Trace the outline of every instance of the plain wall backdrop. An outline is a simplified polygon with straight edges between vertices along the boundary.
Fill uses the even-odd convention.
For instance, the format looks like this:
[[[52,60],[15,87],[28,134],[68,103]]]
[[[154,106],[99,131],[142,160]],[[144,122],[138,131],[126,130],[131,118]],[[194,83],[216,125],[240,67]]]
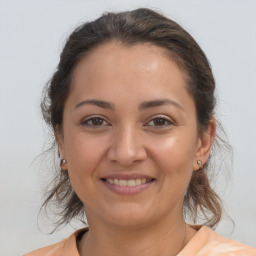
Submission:
[[[211,63],[216,80],[219,100],[218,116],[222,121],[234,150],[234,165],[228,185],[221,179],[217,185],[226,206],[228,213],[235,223],[235,228],[232,233],[232,224],[226,217],[216,230],[221,234],[256,247],[256,145],[256,75],[256,49],[256,1],[251,0],[229,0],[219,1],[203,0],[199,1],[193,0],[188,1],[178,0],[132,0],[126,1],[104,0],[84,1],[74,0],[70,1],[44,0],[31,1],[23,0],[0,0],[0,158],[0,254],[9,256],[20,255],[35,249],[59,241],[73,232],[73,227],[68,227],[52,235],[43,234],[50,231],[46,224],[39,224],[44,233],[39,231],[37,224],[37,215],[42,201],[43,187],[50,172],[44,166],[46,159],[33,161],[45,148],[45,144],[48,138],[40,115],[39,106],[42,88],[53,72],[58,62],[60,52],[67,36],[80,23],[97,17],[105,11],[116,11],[129,10],[140,7],[148,7],[162,12],[182,25],[191,33],[205,52]]]

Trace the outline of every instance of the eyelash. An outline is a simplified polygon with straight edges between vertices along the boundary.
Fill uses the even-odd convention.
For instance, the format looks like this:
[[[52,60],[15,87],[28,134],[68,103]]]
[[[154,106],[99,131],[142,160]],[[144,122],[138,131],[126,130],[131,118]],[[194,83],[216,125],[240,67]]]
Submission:
[[[107,126],[110,125],[104,118],[99,116],[94,116],[96,117],[91,117],[84,119],[81,121],[81,125],[84,125],[85,126],[98,128],[103,126]],[[102,121],[104,123],[105,121],[105,124],[99,124],[101,125],[93,124],[92,122],[97,120],[97,119]],[[89,123],[90,122],[92,123]]]
[[[162,128],[172,125],[174,125],[173,121],[169,118],[165,116],[159,115],[157,116],[156,116],[152,118],[151,118],[149,122],[147,122],[147,126],[154,126],[158,128]],[[165,122],[164,123],[163,125],[157,125],[153,122],[157,120],[157,119]],[[150,124],[152,122],[155,124]]]
[[[174,122],[165,116],[160,115],[152,118],[147,122],[146,122],[144,126],[154,126],[158,128],[162,128],[174,125]],[[81,121],[81,125],[96,128],[100,128],[104,126],[110,126],[109,122],[106,121],[104,117],[96,116],[95,117],[91,117],[84,119]],[[157,120],[160,120],[164,122],[164,124],[162,125],[158,125],[155,123],[153,123]],[[94,121],[100,121],[100,124],[93,124]],[[149,124],[152,123],[154,124]]]

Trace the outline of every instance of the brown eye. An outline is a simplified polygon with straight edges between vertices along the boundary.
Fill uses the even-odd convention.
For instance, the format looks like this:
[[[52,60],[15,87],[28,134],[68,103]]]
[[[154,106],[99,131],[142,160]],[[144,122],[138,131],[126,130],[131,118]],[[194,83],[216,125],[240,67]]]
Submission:
[[[170,120],[168,119],[170,118],[160,116],[158,117],[156,117],[152,119],[146,124],[147,126],[158,127],[166,127],[171,125],[174,123]]]
[[[154,125],[158,126],[162,126],[167,124],[168,122],[166,119],[162,118],[156,118],[153,120],[154,124]]]
[[[103,118],[97,117],[92,117],[94,118],[90,118],[82,121],[82,125],[90,126],[95,127],[99,127],[108,125],[108,124]]]
[[[91,119],[91,121],[92,125],[96,126],[101,125],[105,122],[104,121],[102,118],[95,118]]]

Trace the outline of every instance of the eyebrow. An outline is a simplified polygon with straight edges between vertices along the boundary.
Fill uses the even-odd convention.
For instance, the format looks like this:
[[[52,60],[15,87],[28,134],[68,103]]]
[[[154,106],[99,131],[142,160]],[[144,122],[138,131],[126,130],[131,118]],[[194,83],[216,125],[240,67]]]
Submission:
[[[184,110],[182,106],[175,101],[168,99],[159,99],[155,100],[149,101],[144,102],[139,105],[139,110],[142,110],[150,108],[157,107],[165,105],[172,105],[179,108],[179,109]],[[107,109],[114,110],[115,108],[114,104],[102,100],[92,99],[88,99],[90,100],[86,100],[82,101],[75,106],[75,109],[87,104],[92,105],[94,105],[104,109]]]
[[[85,100],[79,103],[75,106],[75,109],[87,104],[94,105],[104,109],[108,109],[113,110],[115,109],[114,104],[101,100],[93,99],[88,99],[90,100]]]
[[[140,111],[141,110],[149,108],[157,107],[165,105],[172,105],[179,108],[180,109],[184,111],[184,108],[179,104],[175,101],[168,99],[157,99],[159,100],[154,100],[141,103],[139,107]]]

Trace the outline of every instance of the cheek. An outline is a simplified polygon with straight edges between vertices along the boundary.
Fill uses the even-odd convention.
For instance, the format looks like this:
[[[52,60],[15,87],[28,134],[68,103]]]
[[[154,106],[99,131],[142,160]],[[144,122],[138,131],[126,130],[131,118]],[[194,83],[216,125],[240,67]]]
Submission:
[[[74,190],[85,206],[96,200],[97,196],[97,191],[95,191],[95,182],[98,182],[98,175],[96,171],[97,167],[100,163],[104,155],[105,148],[104,147],[104,142],[100,140],[96,140],[91,137],[86,136],[82,133],[78,133],[73,136],[67,136],[68,140],[65,141],[66,155],[68,162],[68,171],[71,184]]]
[[[106,150],[106,143],[101,139],[95,139],[82,133],[79,133],[74,136],[69,136],[67,141],[65,142],[66,150],[66,155],[68,162],[68,167],[70,179],[73,186],[76,191],[81,186],[81,190],[85,185],[89,187],[91,182],[98,179],[96,170],[99,165],[104,157]],[[87,178],[90,177],[90,179]]]
[[[151,160],[150,164],[155,166],[155,170],[157,170],[158,180],[159,180],[158,187],[158,191],[161,196],[161,201],[159,201],[159,207],[168,205],[167,212],[176,205],[182,207],[184,195],[186,191],[190,181],[193,170],[193,163],[194,149],[195,149],[193,140],[184,134],[180,136],[172,134],[172,136],[160,138],[158,137],[158,142],[151,140],[150,146],[151,145],[149,153]]]
[[[168,201],[173,196],[177,198],[182,198],[185,192],[190,181],[193,170],[193,165],[196,146],[195,138],[191,138],[192,136],[187,135],[183,132],[182,136],[171,136],[158,143],[151,143],[151,145],[155,145],[154,148],[151,148],[152,156],[153,160],[157,166],[159,170],[159,177],[162,181],[163,186],[166,196],[168,193],[169,197],[165,199]]]
[[[72,166],[77,166],[79,170],[79,166],[83,163],[88,167],[94,164],[97,164],[97,160],[102,157],[103,153],[104,155],[105,148],[104,146],[106,145],[102,139],[96,139],[92,137],[94,136],[88,136],[84,134],[82,132],[72,136],[68,136],[67,142],[66,140],[65,143],[65,149],[67,158]]]
[[[163,171],[167,173],[179,174],[184,171],[188,171],[190,172],[193,168],[193,163],[195,152],[195,144],[190,139],[183,136],[183,138],[179,136],[173,136],[175,137],[170,137],[166,139],[159,143],[151,143],[156,146],[151,150],[153,156],[160,165],[163,166]]]

